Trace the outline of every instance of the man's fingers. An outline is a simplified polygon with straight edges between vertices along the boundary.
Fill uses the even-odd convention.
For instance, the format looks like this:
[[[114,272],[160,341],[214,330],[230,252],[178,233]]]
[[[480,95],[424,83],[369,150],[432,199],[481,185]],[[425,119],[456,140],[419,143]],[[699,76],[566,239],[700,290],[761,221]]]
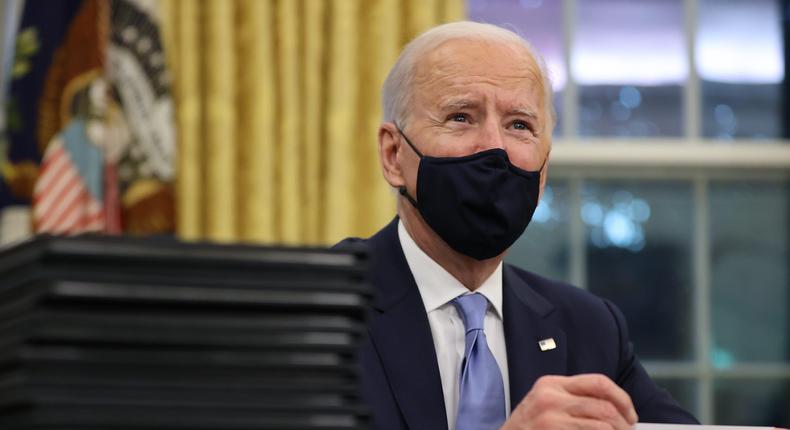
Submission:
[[[613,404],[630,425],[637,422],[638,418],[631,400],[628,394],[607,377],[599,374],[585,374],[566,378],[564,380],[564,388],[570,393],[581,396],[592,397],[607,401]]]
[[[611,424],[614,429],[621,430],[627,430],[631,429],[632,423],[627,422],[625,417],[622,414],[613,404],[608,401],[590,397],[579,397],[577,395],[567,409],[570,416],[578,418],[591,419],[605,422]]]
[[[508,420],[506,428],[549,428],[623,430],[630,430],[638,419],[629,396],[613,382],[603,375],[590,374],[573,376],[544,376],[539,379]]]

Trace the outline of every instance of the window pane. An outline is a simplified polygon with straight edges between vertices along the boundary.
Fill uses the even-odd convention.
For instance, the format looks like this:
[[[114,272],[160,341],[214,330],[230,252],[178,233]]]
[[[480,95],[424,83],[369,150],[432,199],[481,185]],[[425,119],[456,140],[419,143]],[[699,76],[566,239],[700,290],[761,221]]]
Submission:
[[[562,112],[560,103],[562,88],[564,88],[567,77],[564,56],[563,26],[562,15],[562,2],[551,0],[468,0],[468,15],[470,20],[498,25],[514,31],[529,41],[543,56],[549,71],[555,93],[555,107],[558,117],[558,121],[555,127],[555,136],[561,131]]]
[[[788,273],[790,229],[788,225],[790,212],[790,185],[786,182],[767,182],[712,182],[709,190],[711,237],[713,343],[712,359],[715,366],[725,368],[734,363],[747,361],[785,361],[790,359],[790,280]]]
[[[621,308],[627,319],[636,351],[643,359],[686,359],[692,357],[692,321],[691,317],[692,295],[692,233],[693,207],[691,187],[689,182],[617,181],[589,181],[584,185],[581,215],[587,229],[587,285],[592,292],[610,299]]]
[[[781,87],[784,80],[784,62],[780,6],[778,0],[699,0],[699,23],[697,36],[695,65],[700,77],[703,103],[703,132],[705,136],[727,140],[736,137],[778,137],[782,136],[781,123]]]
[[[579,135],[584,136],[608,136],[619,137],[640,136],[644,137],[667,136],[680,136],[685,132],[679,104],[682,97],[682,87],[675,85],[654,87],[626,85],[595,85],[581,87],[579,91],[580,97],[580,126]]]
[[[566,182],[553,182],[546,186],[540,203],[527,230],[517,242],[511,247],[506,258],[507,261],[546,277],[560,280],[569,281],[568,247],[569,213],[569,205],[568,188]]]
[[[626,0],[578,0],[578,13],[571,73],[579,86],[580,105],[579,120],[580,135],[587,136],[678,136],[683,135],[682,98],[682,87],[688,75],[683,32],[683,4],[681,0],[645,0],[637,2]]]
[[[790,428],[790,380],[720,380],[715,383],[715,425],[772,426]]]

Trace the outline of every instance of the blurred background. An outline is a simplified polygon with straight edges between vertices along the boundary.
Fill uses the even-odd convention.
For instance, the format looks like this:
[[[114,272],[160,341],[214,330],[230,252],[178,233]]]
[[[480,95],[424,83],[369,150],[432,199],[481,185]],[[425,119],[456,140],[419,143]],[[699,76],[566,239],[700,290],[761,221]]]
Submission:
[[[558,118],[546,192],[528,230],[509,253],[507,260],[544,275],[564,280],[613,300],[626,313],[637,352],[652,375],[705,424],[790,426],[790,142],[787,69],[788,0],[144,0],[2,1],[3,152],[0,241],[9,243],[41,230],[65,234],[83,231],[174,236],[188,240],[298,245],[328,245],[348,236],[369,236],[394,216],[394,197],[380,176],[376,152],[380,85],[403,45],[421,31],[443,22],[466,19],[502,25],[529,39],[544,56],[553,81]],[[71,153],[74,166],[63,166],[59,153]]]

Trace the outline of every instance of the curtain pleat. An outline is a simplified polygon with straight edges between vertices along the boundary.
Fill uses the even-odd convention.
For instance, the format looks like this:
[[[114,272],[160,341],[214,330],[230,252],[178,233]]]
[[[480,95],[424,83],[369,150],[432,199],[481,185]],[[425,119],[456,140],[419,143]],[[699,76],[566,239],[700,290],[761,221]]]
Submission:
[[[376,133],[381,120],[380,86],[404,43],[426,29],[445,21],[463,19],[464,0],[165,0],[161,3],[165,44],[174,76],[179,150],[177,190],[177,228],[181,239],[325,245],[347,236],[368,236],[395,215],[395,198],[380,173]]]
[[[271,66],[275,61],[275,36],[272,30],[274,23],[274,2],[270,0],[243,0],[238,3],[237,18],[237,45],[238,57],[243,60],[243,66],[238,68],[238,123],[237,130],[238,144],[237,148],[238,186],[240,193],[238,204],[240,215],[239,239],[256,242],[273,241],[278,239],[276,232],[275,176],[277,137],[277,87],[276,72]]]
[[[301,85],[300,72],[302,68],[300,62],[301,23],[299,17],[299,6],[301,2],[293,0],[282,0],[277,3],[277,23],[276,27],[278,44],[276,63],[279,71],[278,87],[280,91],[279,108],[281,114],[278,133],[278,164],[279,170],[278,217],[280,221],[281,243],[293,244],[302,242],[303,208],[301,204],[303,200],[302,176],[304,173],[300,166],[303,160],[304,152],[303,143],[304,115],[301,97]]]
[[[207,0],[202,3],[204,9],[203,20],[206,31],[202,40],[205,51],[203,59],[203,68],[205,72],[205,100],[203,116],[205,131],[204,147],[205,151],[204,163],[205,175],[203,185],[206,191],[205,200],[211,204],[204,205],[206,212],[206,235],[214,240],[223,241],[237,240],[236,198],[238,190],[235,181],[237,134],[236,76],[235,25],[235,3],[224,0]]]
[[[354,172],[358,165],[355,149],[361,146],[356,143],[356,125],[358,121],[359,74],[357,42],[360,38],[358,25],[359,0],[337,1],[331,3],[328,37],[330,45],[328,49],[330,61],[327,66],[327,80],[329,87],[327,99],[327,119],[326,154],[325,158],[326,174],[324,184],[327,236],[331,236],[335,232],[347,232],[354,231],[358,201],[367,198],[359,192]]]
[[[192,1],[184,1],[180,2],[168,1],[163,11],[163,30],[167,55],[175,78],[173,89],[176,101],[176,112],[178,152],[176,187],[176,225],[180,236],[185,239],[201,239],[204,235],[203,223],[205,200],[201,179],[203,167],[202,134],[201,125],[204,99],[201,90],[202,76],[204,72],[199,54],[201,19],[200,5]]]
[[[401,42],[405,44],[426,29],[440,22],[439,15],[441,8],[441,0],[404,0],[405,24],[403,27],[406,31],[401,34]]]
[[[325,122],[323,118],[325,113],[324,79],[325,49],[325,0],[304,0],[303,8],[304,38],[302,72],[303,76],[302,97],[303,115],[306,120],[302,125],[304,133],[303,147],[304,155],[301,167],[303,186],[302,201],[303,243],[321,243],[323,239],[322,221],[324,214],[321,195],[323,178],[322,163]]]

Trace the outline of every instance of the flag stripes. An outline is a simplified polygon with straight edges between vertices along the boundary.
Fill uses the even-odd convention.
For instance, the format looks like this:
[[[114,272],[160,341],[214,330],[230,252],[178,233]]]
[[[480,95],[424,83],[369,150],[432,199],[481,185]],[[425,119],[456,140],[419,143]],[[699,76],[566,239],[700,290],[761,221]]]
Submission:
[[[42,162],[39,179],[34,189],[33,202],[33,217],[36,231],[57,234],[70,234],[86,231],[100,231],[104,229],[105,219],[102,205],[98,199],[92,196],[82,180],[78,170],[65,147],[60,139],[55,139],[50,144]]]

